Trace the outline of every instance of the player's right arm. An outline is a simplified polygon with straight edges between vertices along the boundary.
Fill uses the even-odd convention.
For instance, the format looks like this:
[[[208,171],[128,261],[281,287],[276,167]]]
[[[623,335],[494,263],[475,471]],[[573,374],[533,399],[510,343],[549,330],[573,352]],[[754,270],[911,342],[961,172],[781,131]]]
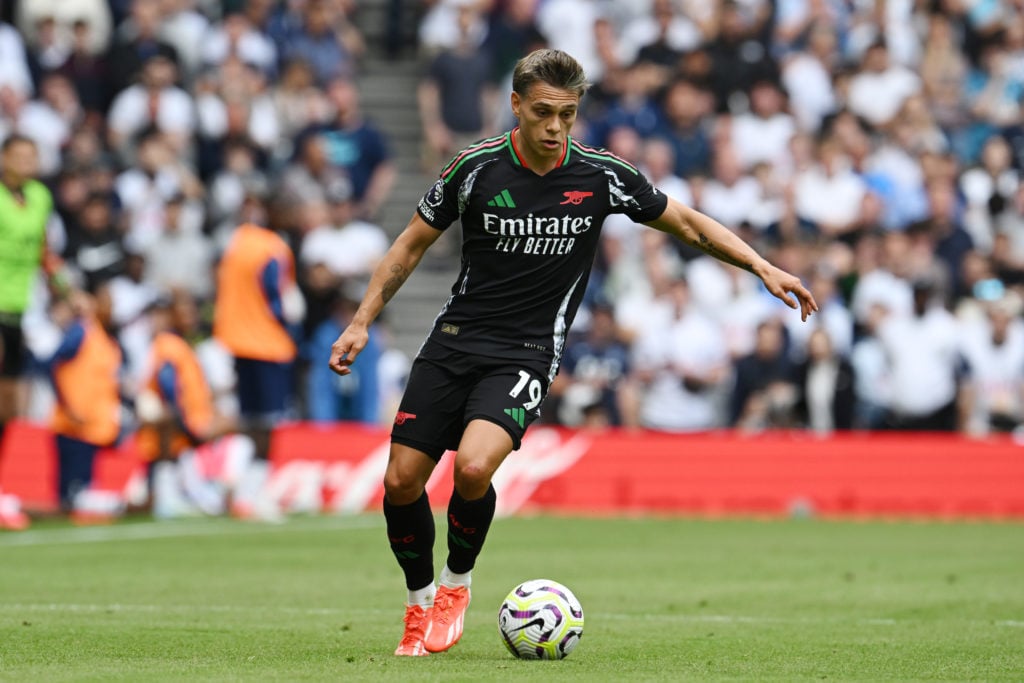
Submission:
[[[443,231],[432,227],[417,213],[391,246],[374,271],[366,292],[352,321],[332,346],[329,367],[341,376],[351,373],[350,366],[368,342],[369,327],[384,307],[393,297],[419,263],[427,249],[439,238]]]

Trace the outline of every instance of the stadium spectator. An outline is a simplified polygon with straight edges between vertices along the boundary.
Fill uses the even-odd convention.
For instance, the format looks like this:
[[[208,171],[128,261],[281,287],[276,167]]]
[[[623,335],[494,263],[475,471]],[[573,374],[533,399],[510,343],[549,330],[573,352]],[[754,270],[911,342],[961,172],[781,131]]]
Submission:
[[[848,357],[852,349],[854,330],[854,318],[842,296],[838,280],[838,271],[836,267],[825,260],[815,268],[809,280],[819,304],[819,309],[816,326],[796,326],[786,320],[787,333],[795,357],[801,357],[807,352],[811,333],[819,327],[826,332],[830,351],[842,357]]]
[[[649,71],[643,65],[635,65],[616,70],[606,78],[606,83],[614,83],[613,90],[609,87],[610,100],[599,114],[592,115],[587,136],[595,145],[611,147],[610,132],[625,128],[630,130],[642,139],[646,139],[655,134],[664,127],[659,106],[652,96],[652,91],[656,88],[656,84],[651,82]]]
[[[961,132],[959,155],[969,161],[975,161],[985,140],[1001,129],[1019,124],[1021,113],[1020,99],[1024,89],[1024,73],[1017,72],[1005,47],[998,38],[984,43],[977,65],[969,73],[963,86],[965,98],[969,103],[973,120]]]
[[[675,0],[654,0],[649,12],[640,13],[624,25],[618,47],[618,56],[623,64],[654,64],[669,70],[677,63],[683,54],[697,47],[702,43],[704,38],[700,28],[685,12],[680,11],[680,3]]]
[[[877,203],[869,192],[864,180],[853,171],[849,158],[843,153],[839,140],[832,138],[827,138],[818,145],[816,165],[796,175],[794,182],[796,209],[799,216],[812,222],[823,235],[832,239],[855,240],[860,230],[870,226],[877,211]]]
[[[761,188],[757,181],[751,176],[745,173],[736,151],[731,145],[722,145],[716,151],[713,162],[714,174],[704,185],[699,195],[699,209],[736,231],[742,224],[749,222],[761,199]]]
[[[854,376],[855,410],[854,424],[858,429],[876,430],[885,427],[885,420],[891,400],[890,378],[885,349],[878,335],[878,331],[885,319],[890,315],[884,303],[878,302],[872,304],[859,328],[861,332],[850,353],[850,361]]]
[[[993,262],[998,275],[1006,284],[1017,285],[1024,283],[1024,183],[1021,183],[1017,191],[1011,199],[1007,210],[1000,217],[992,255]]]
[[[313,133],[320,135],[323,141],[328,162],[336,168],[345,172],[352,184],[356,205],[356,215],[371,220],[377,215],[393,188],[397,173],[384,135],[364,117],[360,107],[358,87],[354,82],[344,78],[331,81],[326,88],[335,112],[334,118],[307,131],[305,135]]]
[[[267,155],[278,145],[280,132],[276,108],[271,97],[267,92],[265,78],[259,70],[249,66],[232,56],[223,63],[215,74],[208,74],[209,80],[205,79],[202,92],[196,96],[197,129],[201,145],[202,164],[207,176],[211,168],[218,168],[226,142],[239,141],[248,143]]]
[[[936,284],[931,278],[919,277],[913,281],[913,309],[905,315],[894,311],[879,327],[878,336],[889,362],[891,397],[886,422],[887,428],[904,430],[956,431],[960,419],[957,403],[962,360],[959,351],[959,338],[954,318],[935,300]]]
[[[601,81],[609,64],[607,54],[602,54],[599,49],[597,37],[597,25],[602,18],[600,10],[596,3],[585,0],[548,0],[539,6],[537,14],[537,23],[550,48],[561,50],[576,57],[591,81],[597,83]]]
[[[883,138],[872,148],[867,134],[859,122],[845,144],[854,158],[854,163],[869,191],[880,203],[878,219],[879,226],[886,230],[904,230],[909,225],[926,217],[928,208],[924,173],[919,158],[926,150],[912,139],[915,134],[910,121],[902,119],[892,126],[893,134]],[[913,97],[907,100],[905,111],[918,99]],[[852,117],[844,117],[847,122]]]
[[[296,354],[296,347],[288,328],[302,320],[304,304],[295,282],[295,269],[291,250],[277,231],[251,224],[245,224],[237,228],[218,267],[214,325],[214,335],[231,353],[235,360],[241,429],[253,440],[256,450],[255,459],[239,484],[233,504],[233,515],[275,522],[280,516],[280,511],[264,490],[270,468],[268,460],[273,429],[285,415],[289,407],[291,380],[291,366]],[[280,228],[281,213],[272,211],[271,218]]]
[[[968,64],[950,17],[941,13],[933,13],[928,16],[927,33],[924,42],[922,58],[919,67],[924,95],[938,123],[946,130],[954,130],[964,125],[967,118],[967,108],[962,86],[968,72]]]
[[[710,84],[715,94],[717,112],[731,111],[746,99],[745,95],[757,81],[766,79],[773,80],[778,78],[779,68],[768,48],[766,30],[770,25],[772,11],[770,3],[757,0],[742,3],[729,0],[720,5],[717,34],[707,43],[708,55],[711,62]]]
[[[817,131],[824,118],[836,110],[837,104],[831,76],[839,65],[836,33],[830,24],[818,20],[809,28],[807,49],[793,52],[784,58],[781,74],[782,83],[789,96],[791,110],[800,129],[804,131]],[[825,2],[809,3],[822,8]]]
[[[219,66],[229,59],[234,58],[245,64],[255,66],[268,74],[275,74],[278,64],[278,50],[273,40],[252,23],[249,16],[243,12],[229,12],[220,24],[211,26],[203,38],[201,52],[203,64],[210,66]]]
[[[315,84],[313,72],[305,61],[298,60],[288,61],[283,67],[280,80],[272,86],[270,95],[276,109],[278,123],[280,127],[281,137],[278,145],[289,145],[296,135],[308,127],[327,119],[329,114],[328,103],[322,92]]]
[[[107,57],[110,93],[119,93],[130,87],[139,77],[143,70],[144,64],[153,57],[159,55],[176,64],[178,57],[176,50],[160,38],[161,11],[157,0],[130,0],[129,16],[118,26]]]
[[[1012,167],[1013,158],[1012,151],[1006,139],[994,134],[983,145],[979,165],[965,171],[960,177],[959,188],[966,202],[963,219],[964,227],[976,247],[986,253],[991,253],[996,233],[996,226],[1002,215],[1011,205],[1020,184],[1019,171]]]
[[[282,61],[301,60],[307,62],[312,69],[318,83],[324,85],[336,79],[355,77],[356,61],[364,50],[362,38],[349,22],[344,5],[326,0],[306,0],[301,9],[301,20],[278,45]]]
[[[473,26],[480,20],[473,5],[463,5],[458,11],[459,40],[453,47],[442,49],[432,60],[418,87],[418,101],[427,153],[423,164],[432,169],[472,142],[487,136],[494,114],[496,93],[491,84],[492,69],[488,52],[479,45],[472,34]]]
[[[713,98],[709,91],[694,81],[684,78],[678,78],[670,83],[665,94],[663,104],[666,127],[665,133],[673,144],[675,149],[675,174],[685,179],[697,174],[706,174],[711,171],[712,146],[709,115],[712,110]]]
[[[111,95],[108,61],[103,53],[95,54],[90,50],[93,40],[92,25],[78,20],[72,27],[72,38],[70,54],[56,72],[65,76],[74,85],[80,101],[89,116],[90,124],[97,127],[104,119],[104,113],[108,106]]]
[[[73,130],[82,123],[84,113],[74,89],[65,76],[57,74],[52,74],[43,78],[40,84],[39,98],[24,103],[13,123],[17,132],[35,141],[39,156],[39,174],[45,178],[52,178],[59,172],[61,164],[61,151],[70,138]]]
[[[351,184],[344,170],[331,164],[329,159],[327,142],[323,135],[315,133],[309,133],[298,138],[295,159],[280,173],[279,184],[281,195],[296,203],[313,203],[326,201],[327,188],[342,183]]]
[[[724,340],[717,325],[691,304],[690,288],[684,278],[671,279],[663,300],[668,315],[648,318],[634,343],[632,363],[636,378],[642,389],[639,410],[639,422],[644,427],[663,431],[680,432],[707,430],[720,424],[718,406],[721,386],[729,375],[729,361]]]
[[[941,284],[945,285],[945,292],[960,296],[967,293],[964,284],[963,262],[966,255],[974,249],[973,240],[960,223],[956,203],[955,188],[943,181],[933,181],[927,188],[929,209],[928,218],[911,226],[908,234],[920,236],[928,241],[925,248],[936,256],[943,268]]]
[[[674,316],[672,303],[669,295],[674,276],[680,273],[682,269],[678,258],[669,246],[668,238],[660,233],[645,230],[639,241],[639,251],[626,250],[612,262],[612,270],[609,274],[607,291],[614,297],[615,317],[621,339],[632,345],[648,326],[666,328]],[[617,278],[615,271],[620,268],[622,272]]]
[[[540,0],[509,0],[503,3],[498,3],[491,18],[485,46],[490,54],[492,67],[491,82],[498,83],[511,73],[515,63],[522,55],[525,47],[545,42],[536,23],[536,11]],[[477,9],[483,9],[478,4]]]
[[[381,420],[382,402],[380,380],[380,364],[385,350],[381,331],[377,325],[371,326],[367,343],[360,355],[360,364],[363,360],[363,354],[367,354],[365,367],[353,368],[353,373],[340,378],[322,362],[322,351],[325,345],[330,346],[351,321],[358,307],[358,302],[343,295],[335,298],[332,314],[312,332],[307,347],[307,355],[310,365],[306,388],[306,403],[311,420],[319,422],[351,421],[377,425]]]
[[[976,435],[984,435],[990,432],[1013,432],[1024,422],[1024,323],[1020,320],[1021,302],[1016,293],[1003,290],[997,281],[991,281],[993,293],[982,292],[985,315],[981,320],[963,322],[962,348],[966,365],[964,397],[967,432]]]
[[[881,238],[871,235],[862,236],[856,244],[855,259],[856,282],[851,295],[851,309],[858,324],[867,323],[874,305],[880,305],[887,311],[900,316],[911,313],[913,296],[909,280],[912,275],[909,262],[910,240],[906,233],[892,232]]]
[[[427,0],[428,9],[419,24],[419,44],[425,55],[429,56],[440,50],[454,48],[460,42],[460,30],[458,20],[459,11],[464,7],[477,10],[474,21],[470,29],[470,35],[474,44],[479,45],[488,37],[488,27],[483,17],[495,5],[494,0]]]
[[[758,164],[767,162],[783,173],[793,165],[790,156],[790,141],[797,129],[795,118],[785,111],[785,96],[778,83],[770,80],[761,80],[754,83],[749,93],[750,107],[748,112],[732,117],[729,127],[731,146],[735,151],[744,170],[748,171]]]
[[[185,152],[195,128],[195,104],[190,94],[175,85],[176,69],[174,62],[166,54],[159,52],[146,58],[142,64],[139,82],[120,91],[113,99],[108,119],[110,144],[125,158],[130,158],[131,146],[136,136],[152,128],[163,133],[168,143],[177,155]]]
[[[48,363],[57,399],[52,420],[58,458],[57,469],[57,488],[61,512],[88,515],[93,512],[82,496],[89,488],[92,482],[95,457],[100,448],[111,446],[117,441],[120,430],[120,376],[122,355],[113,330],[112,303],[108,285],[100,285],[93,295],[76,293],[74,303],[78,316],[66,330],[60,346]]]
[[[845,9],[840,4],[821,0],[784,0],[778,4],[773,31],[773,41],[776,53],[785,58],[795,54],[814,51],[815,32],[827,27],[834,43],[843,35],[844,19],[842,15]]]
[[[70,53],[70,47],[67,42],[58,37],[56,23],[52,16],[46,16],[40,18],[36,23],[34,33],[34,39],[28,43],[28,54],[30,71],[34,81],[38,83],[45,74],[53,71],[65,62]]]
[[[104,52],[112,34],[112,15],[109,4],[104,0],[33,0],[29,2],[17,3],[17,21],[20,32],[31,43],[35,43],[39,37],[38,31],[41,22],[47,21],[51,23],[55,42],[62,49],[67,50],[74,40],[73,36],[78,26],[83,24],[89,27],[88,52],[94,55]]]
[[[88,197],[75,218],[73,228],[68,231],[68,241],[63,255],[67,263],[83,276],[85,289],[92,291],[101,283],[109,280],[123,272],[126,256],[122,238],[122,232],[117,225],[110,195],[102,193],[91,193]]]
[[[172,197],[181,194],[189,198],[200,199],[203,194],[203,187],[187,165],[176,156],[163,133],[151,130],[145,133],[139,141],[137,154],[138,165],[127,169],[117,177],[115,184],[117,194],[125,213],[127,240],[136,249],[146,249],[162,231],[165,221],[166,204]]]
[[[302,244],[300,259],[304,266],[310,266],[322,262],[337,279],[366,281],[389,246],[388,238],[380,226],[355,218],[351,185],[343,179],[339,179],[327,188],[326,195],[329,206],[328,222],[318,226],[306,234]]]
[[[211,41],[209,20],[197,7],[197,0],[160,0],[162,15],[160,33],[160,38],[173,48],[179,57],[183,80],[189,84],[202,65],[202,58],[206,47]]]
[[[562,367],[551,388],[552,397],[558,397],[556,402],[559,422],[571,426],[580,426],[594,420],[596,415],[600,415],[601,424],[637,426],[637,394],[630,377],[632,370],[630,363],[629,348],[618,339],[613,309],[604,302],[590,308],[589,326],[585,337],[567,344]]]
[[[687,262],[687,279],[691,286],[694,304],[717,325],[726,346],[725,351],[731,359],[743,357],[754,350],[757,337],[757,327],[763,322],[775,316],[778,312],[771,301],[765,297],[756,278],[752,280],[749,273],[734,273],[723,267],[716,260],[703,256]]]
[[[792,427],[793,408],[797,397],[796,370],[789,357],[785,329],[780,320],[770,319],[758,324],[754,351],[736,362],[734,382],[730,402],[730,424],[746,430],[759,430],[771,427]]]
[[[851,111],[875,126],[884,126],[893,121],[907,98],[919,92],[922,86],[920,78],[906,67],[891,62],[887,46],[884,40],[879,40],[870,46],[864,56],[861,68],[850,81],[848,97],[848,105]]]
[[[221,167],[214,176],[209,186],[209,223],[216,226],[229,222],[231,230],[238,222],[239,216],[248,195],[262,196],[269,189],[269,180],[259,166],[258,159],[259,155],[254,146],[241,139],[224,142],[223,162]]]
[[[209,300],[214,291],[211,273],[214,263],[214,250],[207,237],[198,230],[188,214],[190,206],[183,194],[170,197],[165,206],[163,231],[155,237],[146,250],[146,266],[145,279],[162,292],[183,291],[201,301]]]
[[[12,25],[0,21],[0,91],[8,90],[22,99],[27,99],[33,91],[33,83],[30,71],[24,42],[20,33]]]
[[[798,392],[794,407],[796,423],[820,434],[827,434],[837,430],[848,430],[853,428],[856,401],[855,396],[855,377],[852,365],[845,357],[834,350],[828,332],[821,326],[812,332],[807,345],[807,358],[795,368],[794,384]]]

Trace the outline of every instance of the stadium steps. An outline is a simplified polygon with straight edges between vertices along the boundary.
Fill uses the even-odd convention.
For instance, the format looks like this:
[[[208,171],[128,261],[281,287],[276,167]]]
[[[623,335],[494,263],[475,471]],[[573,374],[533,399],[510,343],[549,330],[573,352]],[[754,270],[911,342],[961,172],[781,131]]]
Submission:
[[[436,170],[424,174],[420,164],[422,137],[416,95],[416,89],[421,68],[411,47],[396,59],[386,59],[383,46],[387,15],[387,0],[365,0],[360,3],[355,19],[367,42],[368,53],[361,63],[359,83],[364,112],[388,137],[398,171],[398,178],[390,199],[382,211],[380,223],[393,239],[406,225],[422,195],[436,179]],[[395,347],[412,356],[419,348],[457,275],[458,261],[455,251],[441,242],[427,253],[422,263],[387,308],[385,314]],[[415,36],[414,12],[404,11],[403,33]]]

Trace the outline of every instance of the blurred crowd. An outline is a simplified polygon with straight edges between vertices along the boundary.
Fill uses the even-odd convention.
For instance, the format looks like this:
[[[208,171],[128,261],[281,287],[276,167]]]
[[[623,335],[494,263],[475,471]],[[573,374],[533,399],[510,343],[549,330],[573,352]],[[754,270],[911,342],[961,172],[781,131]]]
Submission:
[[[78,289],[109,292],[111,328],[124,354],[124,394],[139,395],[155,330],[153,317],[174,303],[197,314],[183,316],[179,332],[194,345],[220,412],[237,413],[231,353],[211,337],[219,261],[242,223],[275,229],[290,246],[305,312],[290,325],[298,348],[288,413],[292,418],[390,423],[410,359],[390,345],[385,317],[352,376],[338,379],[326,369],[327,349],[351,316],[371,271],[400,227],[377,223],[398,182],[393,144],[362,111],[360,62],[368,50],[418,61],[423,170],[431,173],[468,142],[514,126],[507,103],[512,65],[540,45],[563,49],[581,60],[592,82],[574,135],[636,164],[662,191],[720,220],[782,267],[806,278],[822,310],[807,324],[772,299],[753,278],[626,220],[609,219],[585,302],[543,412],[545,421],[577,426],[621,425],[682,432],[716,427],[842,429],[1014,430],[1024,415],[1024,325],[1020,316],[1024,268],[1024,118],[1024,2],[1011,0],[439,0],[388,3],[390,23],[382,45],[372,45],[357,27],[361,4],[351,0],[36,0],[4,3],[0,36],[0,139],[16,133],[36,143],[41,178],[54,194],[55,210],[46,239]],[[37,376],[25,410],[36,419],[48,416],[53,400],[45,370],[81,310],[49,300],[44,286],[22,324]],[[414,12],[419,34],[410,42],[400,27]]]

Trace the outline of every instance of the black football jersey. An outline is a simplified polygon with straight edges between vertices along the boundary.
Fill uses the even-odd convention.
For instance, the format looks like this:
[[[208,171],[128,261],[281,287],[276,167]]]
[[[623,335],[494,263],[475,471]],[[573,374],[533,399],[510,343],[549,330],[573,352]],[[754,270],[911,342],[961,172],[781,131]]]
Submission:
[[[558,166],[542,177],[527,168],[516,148],[511,132],[473,144],[452,158],[416,209],[425,222],[442,231],[461,217],[463,235],[461,269],[450,296],[436,320],[429,338],[443,346],[478,355],[527,360],[542,359],[550,365],[549,380],[553,378],[562,354],[565,337],[584,294],[605,216],[622,212],[638,223],[652,220],[662,215],[668,202],[634,166],[604,150],[588,147],[570,138]]]

